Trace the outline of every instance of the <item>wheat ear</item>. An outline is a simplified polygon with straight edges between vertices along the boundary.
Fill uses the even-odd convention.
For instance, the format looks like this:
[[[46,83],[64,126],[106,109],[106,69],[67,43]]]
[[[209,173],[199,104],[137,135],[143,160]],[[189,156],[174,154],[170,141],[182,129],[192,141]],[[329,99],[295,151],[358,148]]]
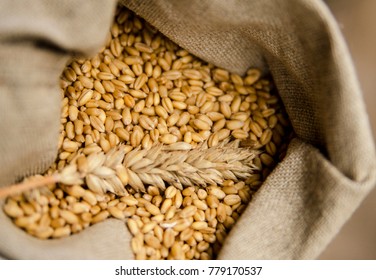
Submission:
[[[169,145],[155,144],[149,150],[137,148],[127,153],[125,145],[120,145],[106,153],[101,152],[90,154],[83,162],[75,159],[66,167],[58,173],[50,176],[50,182],[62,183],[68,185],[85,183],[92,192],[101,194],[109,192],[122,196],[128,193],[125,187],[128,185],[136,191],[144,192],[147,185],[154,185],[163,190],[170,184],[180,189],[186,186],[198,186],[205,187],[209,185],[221,185],[225,179],[235,181],[244,180],[253,173],[256,168],[252,162],[258,152],[248,148],[241,148],[239,140],[232,141],[226,140],[217,146],[208,148],[206,143],[193,149],[189,143],[179,142]],[[36,178],[33,182],[33,188],[45,184],[42,177],[39,185]]]

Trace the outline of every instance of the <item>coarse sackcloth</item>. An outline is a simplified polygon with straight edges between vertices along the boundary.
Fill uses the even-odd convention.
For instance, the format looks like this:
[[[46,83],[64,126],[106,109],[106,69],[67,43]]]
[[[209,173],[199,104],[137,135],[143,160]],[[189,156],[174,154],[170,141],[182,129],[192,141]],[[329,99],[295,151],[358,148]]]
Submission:
[[[268,177],[228,236],[218,258],[223,259],[314,259],[320,254],[374,186],[376,179],[376,161],[374,144],[361,92],[350,56],[338,26],[326,5],[320,0],[292,0],[288,1],[270,0],[151,0],[122,0],[121,3],[141,16],[174,42],[202,59],[236,73],[243,74],[250,67],[258,67],[272,75],[296,134],[289,146],[286,156]],[[116,1],[63,0],[59,1],[38,0],[32,1],[2,0],[0,7],[0,187],[27,176],[45,171],[56,158],[60,115],[60,97],[58,78],[69,58],[75,55],[91,55],[98,51],[104,41],[115,11]],[[15,259],[133,259],[133,254],[130,247],[130,235],[123,222],[111,219],[89,228],[78,234],[63,239],[42,241],[28,235],[17,227],[0,210],[0,257]]]

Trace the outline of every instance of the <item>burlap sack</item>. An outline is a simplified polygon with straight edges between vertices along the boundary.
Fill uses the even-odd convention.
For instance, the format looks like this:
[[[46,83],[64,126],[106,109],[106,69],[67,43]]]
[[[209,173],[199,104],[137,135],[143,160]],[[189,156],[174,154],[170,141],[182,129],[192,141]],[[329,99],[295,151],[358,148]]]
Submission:
[[[312,259],[318,256],[335,235],[375,184],[376,178],[375,150],[360,90],[348,51],[335,21],[323,2],[310,0],[251,0],[247,1],[207,0],[159,1],[123,0],[123,4],[144,18],[175,42],[199,57],[236,73],[243,74],[248,67],[256,66],[272,74],[297,136],[290,144],[287,155],[267,179],[229,235],[218,259]],[[75,52],[90,53],[102,42],[114,11],[114,1],[55,1],[34,1],[31,7],[10,0],[2,1],[0,9],[0,88],[0,134],[0,185],[14,181],[25,175],[43,171],[55,158],[59,116],[59,95],[56,82],[67,56]],[[50,259],[56,258],[91,259],[133,258],[129,245],[130,236],[123,222],[108,220],[71,237],[58,240],[39,241],[16,228],[0,211],[0,254],[3,258]]]

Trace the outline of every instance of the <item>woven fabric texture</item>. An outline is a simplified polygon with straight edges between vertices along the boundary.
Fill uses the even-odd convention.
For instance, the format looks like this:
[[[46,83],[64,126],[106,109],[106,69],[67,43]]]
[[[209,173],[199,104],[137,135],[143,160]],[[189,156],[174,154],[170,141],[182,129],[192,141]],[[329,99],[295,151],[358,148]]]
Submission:
[[[296,133],[296,138],[290,143],[287,155],[266,180],[229,235],[219,255],[219,259],[312,259],[317,257],[332,239],[376,183],[376,161],[374,145],[361,92],[348,50],[333,16],[321,0],[252,0],[248,1],[232,0],[183,0],[179,1],[157,0],[150,1],[123,0],[119,1],[138,14],[179,45],[202,59],[239,74],[244,74],[248,67],[258,67],[272,75]],[[26,175],[42,171],[55,159],[59,117],[59,95],[57,79],[67,58],[74,53],[90,54],[103,43],[115,6],[114,1],[57,1],[38,1],[29,7],[15,1],[5,0],[0,5],[1,14],[12,12],[12,17],[0,17],[0,77],[2,81],[0,95],[1,138],[0,143],[0,186]],[[39,241],[23,234],[0,213],[0,255],[7,258],[133,258],[129,243],[130,236],[121,222],[108,220],[77,235],[60,240]],[[36,22],[30,20],[30,8],[39,14]]]

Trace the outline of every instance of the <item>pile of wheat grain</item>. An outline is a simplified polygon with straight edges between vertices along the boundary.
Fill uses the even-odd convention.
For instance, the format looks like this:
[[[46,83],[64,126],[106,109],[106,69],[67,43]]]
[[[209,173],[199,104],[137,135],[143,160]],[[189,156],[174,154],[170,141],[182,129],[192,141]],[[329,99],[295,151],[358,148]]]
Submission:
[[[261,78],[261,72],[251,68],[243,78],[201,60],[179,47],[125,8],[120,8],[117,12],[105,47],[92,59],[76,59],[66,66],[61,78],[62,97],[61,130],[58,159],[46,174],[51,174],[73,164],[81,172],[86,172],[85,184],[76,185],[53,184],[44,189],[32,191],[8,198],[4,206],[5,213],[12,218],[15,224],[32,235],[41,239],[60,238],[79,232],[91,225],[111,217],[124,220],[133,236],[131,247],[137,259],[214,259],[227,235],[251,199],[253,194],[283,155],[286,148],[290,127],[280,100],[269,79]],[[246,177],[227,169],[236,169],[240,162],[233,162],[241,149],[237,140],[236,149],[226,162],[226,168],[213,164],[214,159],[223,158],[223,141],[238,139],[258,153],[252,153],[252,173],[247,168]],[[114,151],[119,151],[129,161],[120,168],[111,166]],[[179,147],[175,154],[164,157],[162,147]],[[154,169],[157,158],[167,164],[159,163],[158,168],[171,172],[167,174]],[[201,183],[207,177],[209,181]]]

